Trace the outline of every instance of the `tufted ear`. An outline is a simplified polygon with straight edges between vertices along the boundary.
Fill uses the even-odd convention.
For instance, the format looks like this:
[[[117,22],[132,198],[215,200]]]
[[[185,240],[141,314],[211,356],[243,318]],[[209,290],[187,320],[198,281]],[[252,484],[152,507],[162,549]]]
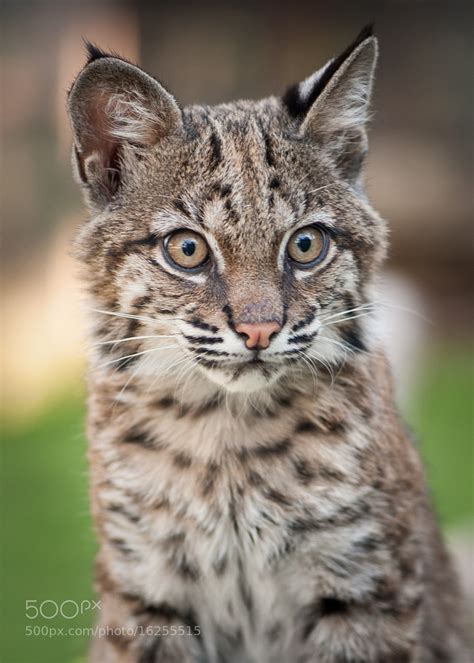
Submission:
[[[104,53],[92,45],[87,43],[89,56],[88,61],[73,84],[68,97],[68,110],[74,134],[74,155],[78,178],[86,190],[87,196],[92,206],[99,209],[105,206],[113,197],[125,177],[125,161],[141,151],[151,148],[162,138],[179,130],[182,125],[181,111],[173,97],[153,78],[137,67],[118,57]]]
[[[289,89],[282,100],[289,115],[299,122],[298,130],[301,137],[313,140],[325,148],[331,154],[341,175],[352,183],[356,183],[359,177],[363,160],[367,150],[366,124],[369,116],[369,106],[377,57],[377,41],[372,32],[372,26],[366,26],[352,44],[339,56],[331,60],[322,68],[302,82]]]

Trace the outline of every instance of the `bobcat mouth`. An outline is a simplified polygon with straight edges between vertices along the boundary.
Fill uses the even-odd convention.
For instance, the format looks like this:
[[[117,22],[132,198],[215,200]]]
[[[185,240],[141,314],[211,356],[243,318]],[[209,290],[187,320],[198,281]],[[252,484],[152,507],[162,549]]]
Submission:
[[[245,361],[245,365],[248,366],[252,366],[263,365],[267,364],[268,366],[268,361],[263,360],[259,355],[258,352],[252,357],[252,359]]]
[[[205,371],[208,372],[208,377],[213,381],[231,391],[236,392],[253,392],[267,387],[275,381],[282,372],[283,366],[281,362],[263,359],[256,352],[253,357],[247,358],[243,357],[240,361],[208,360],[210,359],[200,357],[198,362]]]
[[[251,359],[239,361],[223,361],[209,360],[201,358],[199,362],[200,363],[209,368],[223,370],[221,371],[231,372],[239,376],[243,374],[258,371],[266,372],[276,367],[276,363],[266,360],[254,355]]]
[[[274,373],[276,369],[275,365],[263,360],[258,357],[254,357],[253,359],[242,363],[234,367],[233,370],[232,381],[235,381],[244,375],[257,371],[261,373],[268,379],[270,379]]]

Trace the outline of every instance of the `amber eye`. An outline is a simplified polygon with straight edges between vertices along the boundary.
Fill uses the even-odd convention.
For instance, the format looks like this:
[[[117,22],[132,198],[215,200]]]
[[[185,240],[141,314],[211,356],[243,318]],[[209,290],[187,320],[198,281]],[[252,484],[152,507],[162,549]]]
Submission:
[[[182,230],[173,233],[166,238],[164,242],[165,253],[170,261],[181,268],[188,269],[195,269],[201,267],[207,260],[209,253],[208,245],[202,237],[193,231]]]
[[[291,259],[302,266],[309,267],[317,264],[323,260],[326,256],[329,244],[329,239],[327,234],[323,229],[313,226],[307,226],[296,231],[290,238],[287,249],[289,255]]]

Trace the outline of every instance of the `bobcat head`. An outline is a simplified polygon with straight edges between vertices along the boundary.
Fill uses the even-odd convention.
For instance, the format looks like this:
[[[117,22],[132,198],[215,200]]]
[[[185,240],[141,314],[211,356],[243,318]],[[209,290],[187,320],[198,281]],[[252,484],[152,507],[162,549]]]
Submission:
[[[281,97],[208,106],[180,107],[172,95],[155,79],[127,61],[89,46],[89,59],[72,86],[67,104],[74,133],[74,165],[92,215],[80,231],[76,245],[96,312],[94,332],[103,352],[95,356],[111,370],[131,371],[142,380],[181,375],[185,367],[192,379],[243,392],[265,389],[296,371],[328,370],[369,347],[371,340],[364,316],[372,310],[371,288],[385,253],[386,227],[363,193],[362,169],[367,149],[366,124],[378,44],[367,27],[349,48]]]

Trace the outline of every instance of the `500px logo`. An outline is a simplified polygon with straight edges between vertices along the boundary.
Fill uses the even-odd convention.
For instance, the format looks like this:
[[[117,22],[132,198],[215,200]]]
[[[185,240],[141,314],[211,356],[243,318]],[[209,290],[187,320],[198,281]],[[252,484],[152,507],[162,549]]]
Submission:
[[[25,616],[32,620],[40,618],[47,619],[53,619],[60,616],[66,619],[73,619],[91,610],[101,610],[101,601],[85,600],[79,602],[69,599],[59,602],[49,599],[41,601],[34,599],[25,600]]]

